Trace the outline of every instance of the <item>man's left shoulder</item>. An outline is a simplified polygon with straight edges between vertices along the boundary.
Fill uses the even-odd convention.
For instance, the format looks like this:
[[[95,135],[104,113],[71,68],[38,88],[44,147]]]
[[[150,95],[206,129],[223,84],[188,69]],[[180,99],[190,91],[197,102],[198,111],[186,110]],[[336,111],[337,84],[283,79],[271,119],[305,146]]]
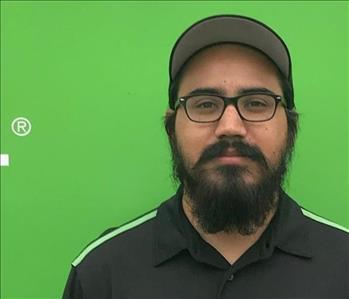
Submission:
[[[349,230],[345,227],[318,215],[306,209],[301,208],[302,213],[304,217],[305,224],[309,232],[312,243],[316,245],[317,244],[322,247],[323,251],[326,248],[331,248],[332,251],[342,252],[347,255],[349,251]]]

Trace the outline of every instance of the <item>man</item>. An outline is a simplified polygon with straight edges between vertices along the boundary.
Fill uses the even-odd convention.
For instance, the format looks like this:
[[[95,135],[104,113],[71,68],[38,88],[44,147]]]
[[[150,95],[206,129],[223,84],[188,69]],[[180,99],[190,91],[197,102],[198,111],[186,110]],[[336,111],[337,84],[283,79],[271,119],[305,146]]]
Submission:
[[[279,36],[264,24],[250,18],[228,15],[208,18],[200,21],[183,33],[173,48],[170,61],[169,109],[165,117],[165,125],[172,151],[174,176],[181,182],[177,194],[153,211],[116,229],[110,230],[88,246],[74,262],[64,293],[64,298],[191,298],[349,298],[349,239],[346,230],[299,207],[281,188],[294,146],[298,117],[294,106],[290,56],[286,46]]]

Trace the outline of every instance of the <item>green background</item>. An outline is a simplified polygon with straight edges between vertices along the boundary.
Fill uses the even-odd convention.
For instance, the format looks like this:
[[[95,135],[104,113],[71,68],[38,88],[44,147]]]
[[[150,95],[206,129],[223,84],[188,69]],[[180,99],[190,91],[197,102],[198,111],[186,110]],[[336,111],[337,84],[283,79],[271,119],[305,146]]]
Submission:
[[[348,158],[348,2],[200,2],[31,2],[1,1],[1,154],[10,154],[10,167],[1,167],[1,298],[60,298],[71,262],[83,247],[107,228],[117,226],[155,207],[174,192],[175,187],[171,180],[169,151],[165,133],[162,127],[162,117],[167,106],[168,60],[172,45],[181,32],[198,19],[214,14],[231,13],[255,17],[275,29],[286,41],[292,54],[297,108],[301,115],[301,126],[294,162],[286,185],[289,192],[301,205],[341,225],[349,227]],[[32,131],[27,137],[17,137],[11,130],[11,121],[19,116],[27,117],[32,122]]]

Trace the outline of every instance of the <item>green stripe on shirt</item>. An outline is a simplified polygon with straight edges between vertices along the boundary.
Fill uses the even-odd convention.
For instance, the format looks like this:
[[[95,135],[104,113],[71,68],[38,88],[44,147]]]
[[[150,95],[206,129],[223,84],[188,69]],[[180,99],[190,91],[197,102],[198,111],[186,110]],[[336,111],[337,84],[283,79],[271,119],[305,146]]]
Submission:
[[[343,226],[337,224],[333,222],[321,217],[306,210],[302,208],[302,213],[306,216],[316,221],[330,226],[341,230],[345,232],[349,233],[349,229],[348,229]]]
[[[96,240],[86,247],[77,258],[73,261],[72,265],[75,267],[84,259],[87,254],[100,245],[106,241],[114,237],[115,236],[120,234],[137,226],[155,217],[157,213],[157,210],[156,210],[146,214],[145,215],[122,226],[116,229]]]

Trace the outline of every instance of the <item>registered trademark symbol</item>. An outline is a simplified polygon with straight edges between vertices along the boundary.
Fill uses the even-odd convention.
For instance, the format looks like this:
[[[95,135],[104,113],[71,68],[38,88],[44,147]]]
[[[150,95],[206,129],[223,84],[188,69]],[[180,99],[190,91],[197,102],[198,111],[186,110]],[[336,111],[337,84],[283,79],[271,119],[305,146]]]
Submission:
[[[29,120],[27,118],[23,117],[17,117],[17,118],[13,120],[11,126],[13,133],[17,135],[18,136],[25,136],[29,134],[31,130],[31,124]]]

